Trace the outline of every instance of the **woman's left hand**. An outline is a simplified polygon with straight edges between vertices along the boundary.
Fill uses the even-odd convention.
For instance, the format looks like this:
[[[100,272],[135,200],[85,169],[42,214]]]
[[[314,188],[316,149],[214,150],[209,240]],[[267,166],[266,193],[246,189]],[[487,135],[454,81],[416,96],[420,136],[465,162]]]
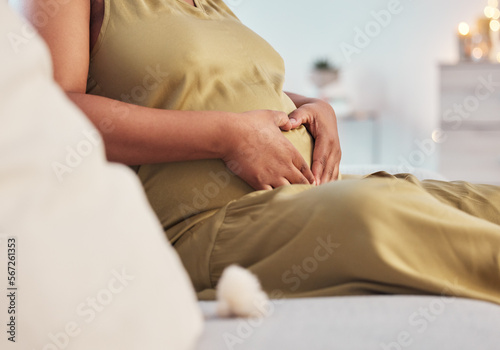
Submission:
[[[339,168],[341,157],[341,150],[338,133],[336,115],[331,105],[324,101],[319,99],[304,99],[301,104],[297,99],[303,97],[298,95],[288,94],[299,107],[289,115],[290,120],[292,124],[292,129],[304,124],[315,140],[313,155],[312,172],[316,180],[317,185],[323,184],[337,179],[339,175]]]

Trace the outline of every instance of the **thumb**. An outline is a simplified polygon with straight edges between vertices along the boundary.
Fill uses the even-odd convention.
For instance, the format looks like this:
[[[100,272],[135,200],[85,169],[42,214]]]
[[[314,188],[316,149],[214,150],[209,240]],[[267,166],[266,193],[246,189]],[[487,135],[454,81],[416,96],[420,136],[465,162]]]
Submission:
[[[304,113],[299,109],[297,109],[290,113],[288,117],[291,123],[292,127],[292,129],[299,127],[302,123],[303,125]]]
[[[276,124],[280,129],[284,131],[288,131],[292,129],[293,127],[291,122],[287,114],[283,112],[279,113],[278,113],[276,118],[275,119]]]

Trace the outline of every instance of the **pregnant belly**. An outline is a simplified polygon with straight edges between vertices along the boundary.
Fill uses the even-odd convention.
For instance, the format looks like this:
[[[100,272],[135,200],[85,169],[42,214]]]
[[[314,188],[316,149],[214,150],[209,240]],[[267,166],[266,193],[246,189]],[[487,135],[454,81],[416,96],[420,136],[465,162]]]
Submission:
[[[240,178],[229,171],[222,160],[212,159],[204,160],[142,165],[139,170],[138,174],[142,182],[150,203],[163,226],[167,230],[177,224],[198,214],[220,208],[233,200],[240,198],[254,190]],[[302,126],[294,130],[283,133],[299,151],[310,167],[312,158],[313,140],[305,128]]]

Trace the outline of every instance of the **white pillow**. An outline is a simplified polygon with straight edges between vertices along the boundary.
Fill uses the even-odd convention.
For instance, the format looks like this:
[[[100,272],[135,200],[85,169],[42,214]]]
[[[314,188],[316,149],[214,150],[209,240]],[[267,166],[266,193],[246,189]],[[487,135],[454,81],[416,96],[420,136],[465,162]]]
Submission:
[[[134,174],[125,167],[106,163],[101,139],[92,125],[76,107],[70,103],[52,80],[52,69],[47,48],[34,31],[15,14],[4,1],[0,1],[0,296],[1,348],[46,350],[61,349],[176,349],[187,349],[193,346],[202,328],[202,317],[191,285],[178,257],[167,242]],[[15,257],[15,275],[8,275],[9,244]],[[15,277],[14,287],[8,285],[8,277]]]

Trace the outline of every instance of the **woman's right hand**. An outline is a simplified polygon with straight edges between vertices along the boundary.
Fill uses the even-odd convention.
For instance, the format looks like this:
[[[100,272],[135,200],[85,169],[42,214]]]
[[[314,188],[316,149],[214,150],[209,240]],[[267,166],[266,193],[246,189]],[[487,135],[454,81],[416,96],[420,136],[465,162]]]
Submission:
[[[314,177],[307,163],[298,151],[292,144],[281,132],[290,130],[292,126],[286,113],[277,111],[265,110],[256,110],[237,115],[229,127],[224,154],[222,158],[229,169],[255,189],[260,190],[271,189],[290,184],[314,184]]]

